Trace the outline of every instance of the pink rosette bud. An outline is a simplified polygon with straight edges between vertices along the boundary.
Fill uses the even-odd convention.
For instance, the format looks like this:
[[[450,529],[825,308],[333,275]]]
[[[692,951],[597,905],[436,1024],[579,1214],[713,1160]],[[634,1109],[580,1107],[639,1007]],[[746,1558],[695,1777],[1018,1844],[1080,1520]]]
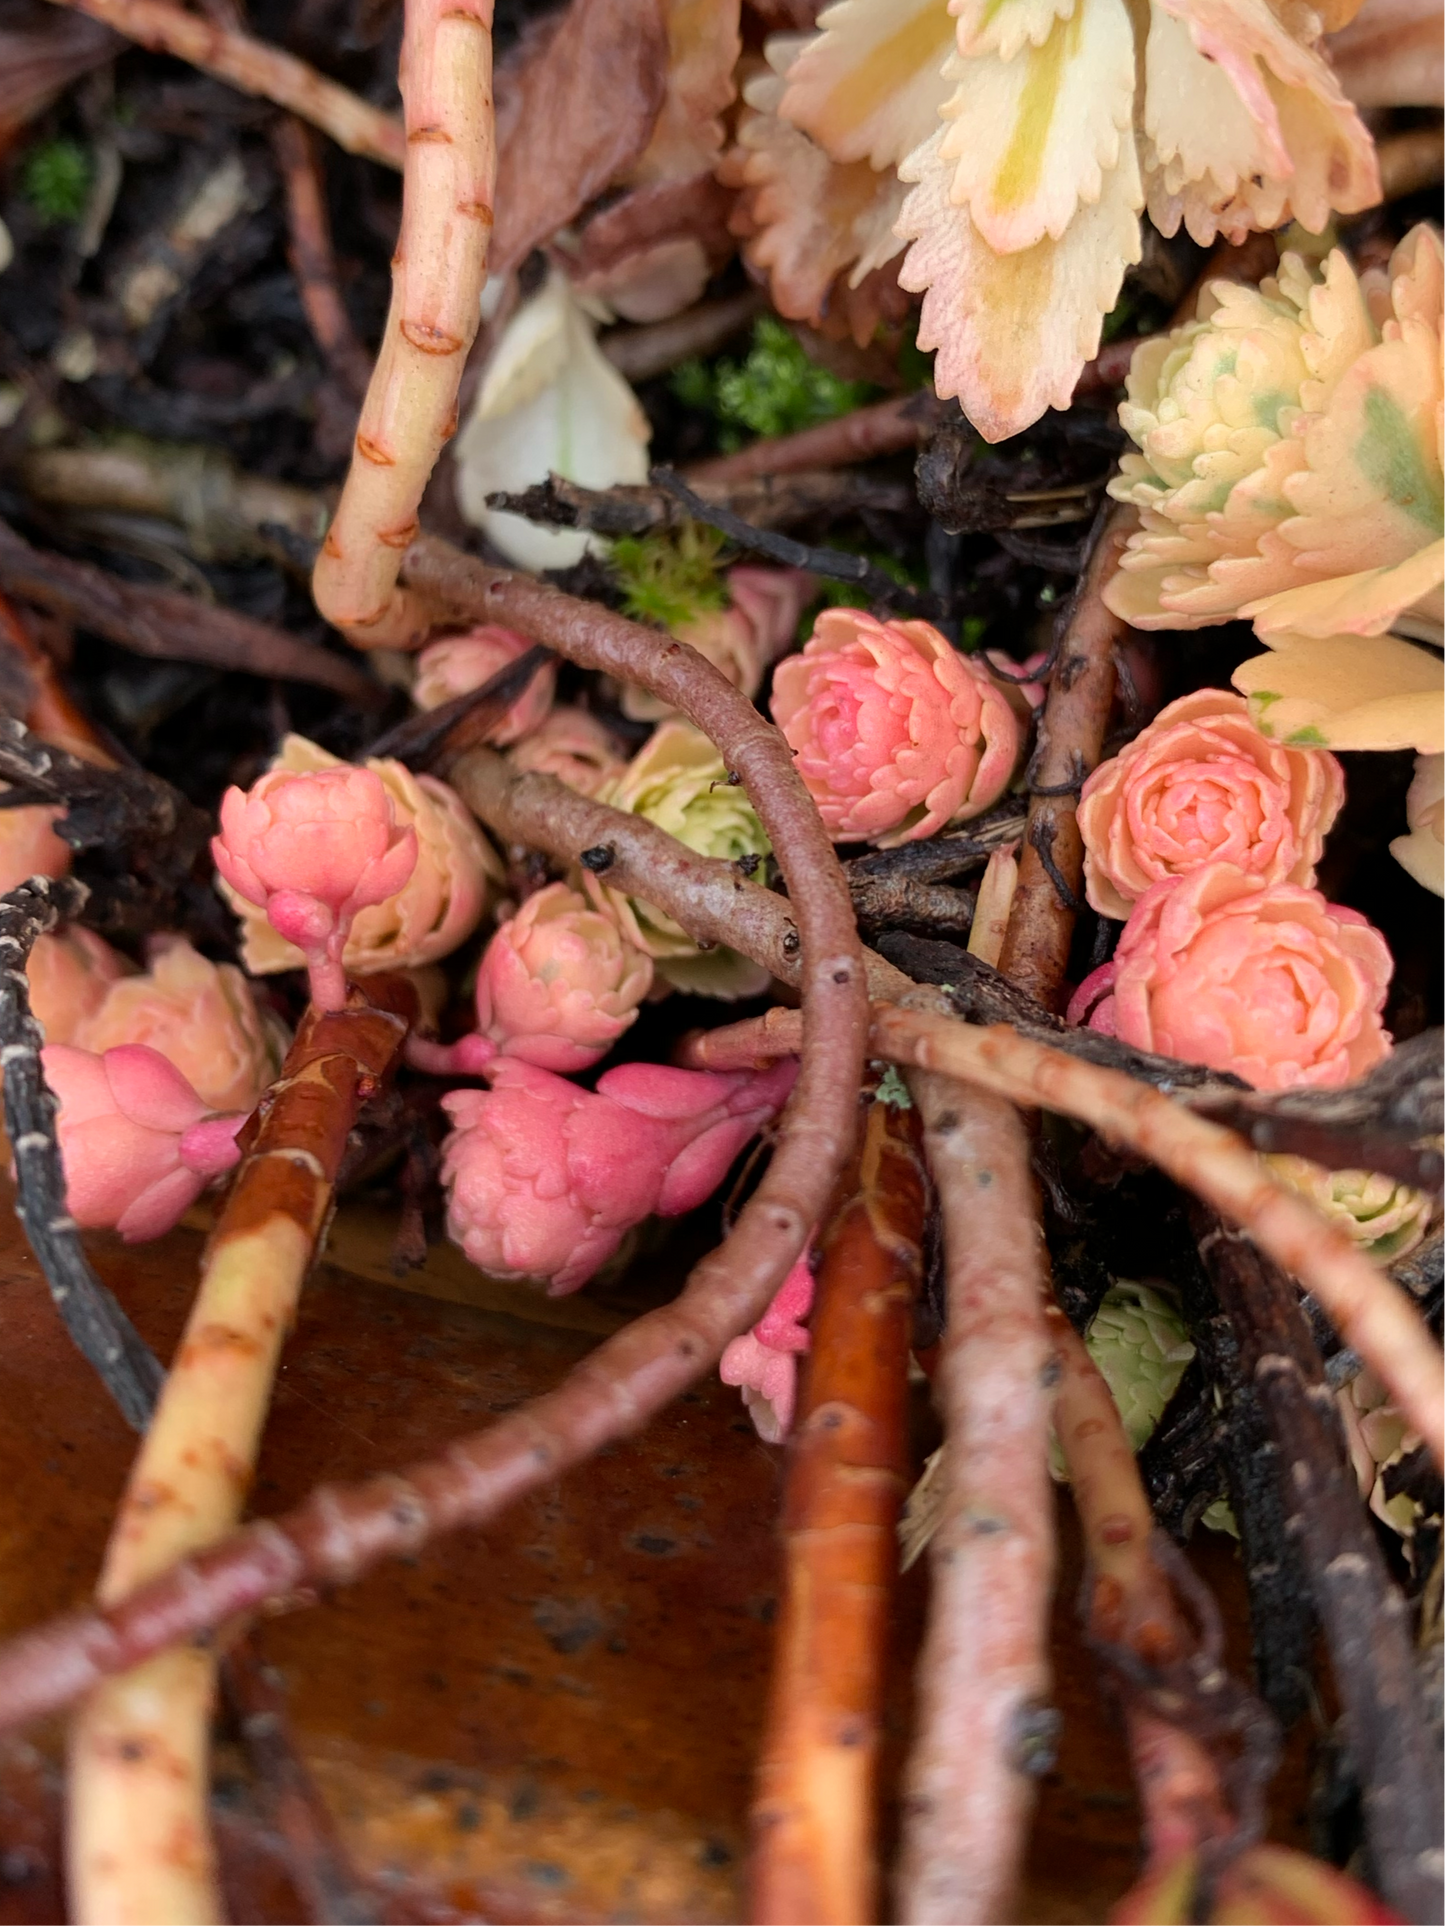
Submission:
[[[811,1336],[802,1321],[811,1310],[816,1285],[807,1249],[789,1273],[767,1311],[750,1332],[728,1343],[718,1366],[721,1382],[741,1388],[745,1404],[760,1438],[769,1443],[782,1443],[791,1429],[796,1404],[798,1356],[810,1350]]]
[[[45,805],[23,805],[0,810],[0,894],[6,894],[37,874],[58,879],[70,873],[72,850],[56,833],[53,825],[65,815],[65,810]]]
[[[1077,818],[1084,845],[1087,899],[1103,915],[1125,919],[1132,905],[1151,885],[1221,860],[1265,881],[1311,885],[1326,835],[1344,800],[1344,779],[1340,763],[1326,750],[1285,745],[1264,736],[1249,718],[1247,702],[1228,690],[1202,689],[1171,704],[1122,752],[1096,769],[1084,786]]]
[[[490,1091],[456,1091],[442,1101],[456,1128],[444,1145],[442,1174],[449,1191],[448,1232],[477,1267],[494,1274],[546,1277],[553,1295],[576,1290],[615,1252],[626,1230],[654,1214],[668,1217],[690,1210],[710,1196],[747,1140],[777,1113],[791,1088],[797,1068],[790,1060],[757,1074],[715,1075],[644,1063],[622,1065],[600,1077],[595,1094],[516,1058],[504,1058],[489,1068]]]
[[[209,1110],[251,1112],[279,1067],[261,1026],[251,988],[239,970],[230,965],[216,965],[199,955],[185,938],[171,934],[153,940],[148,973],[127,976],[111,984],[98,1008],[78,1023],[68,1041],[95,1054],[126,1044],[143,1044],[162,1054],[187,1080]]]
[[[439,639],[422,650],[417,659],[417,674],[411,695],[421,709],[431,709],[483,687],[494,676],[534,646],[527,638],[499,625],[485,624]],[[551,706],[555,690],[555,666],[549,662],[536,671],[524,692],[509,708],[503,721],[490,731],[488,740],[498,747],[513,743],[540,724]]]
[[[582,795],[593,796],[622,773],[626,760],[617,736],[584,710],[564,705],[553,709],[541,724],[509,750],[509,760],[521,771],[551,775]]]
[[[1069,1007],[1069,1018],[1140,1048],[1237,1074],[1261,1090],[1338,1086],[1358,1079],[1390,1052],[1391,1040],[1380,1019],[1393,966],[1386,941],[1358,912],[1328,903],[1318,892],[1287,883],[1270,884],[1229,864],[1217,863],[1154,885],[1139,899],[1122,933],[1114,958],[1081,985]]]
[[[343,951],[344,968],[353,977],[418,967],[448,955],[473,931],[483,914],[490,885],[503,880],[502,864],[457,794],[437,778],[414,774],[395,759],[372,758],[364,768],[380,782],[398,830],[415,832],[417,860],[399,890],[356,911]],[[263,975],[301,967],[307,959],[223,873],[218,887],[242,922],[242,959],[249,974]],[[305,777],[320,772],[346,771],[349,767],[306,738],[292,734],[284,739],[270,774]]]
[[[652,960],[626,940],[613,917],[593,908],[585,897],[558,882],[530,896],[515,917],[498,928],[483,957],[476,989],[478,1030],[499,1044],[501,1052],[558,1073],[590,1068],[633,1022],[653,979]]]
[[[1020,726],[1008,700],[982,664],[956,651],[933,626],[919,621],[883,622],[854,609],[837,608],[821,614],[805,650],[781,663],[773,676],[772,715],[797,757],[797,767],[834,841],[867,840],[886,848],[932,835],[948,823],[978,815],[997,799],[1012,776],[1020,745]]]
[[[99,936],[79,926],[74,926],[37,938],[26,967],[32,1013],[50,1044],[74,1043],[77,1030],[103,1006],[113,984],[131,972],[134,967]]]
[[[382,903],[403,889],[417,863],[416,831],[398,829],[386,790],[375,772],[342,764],[304,775],[273,768],[247,792],[232,786],[221,801],[221,834],[212,840],[212,854],[221,875],[239,895],[263,910],[275,931],[302,953],[310,973],[312,998],[320,1010],[341,1009],[347,999],[342,951],[356,911]]]
[[[246,1118],[211,1114],[182,1074],[156,1051],[142,1045],[120,1046],[100,1055],[65,1045],[47,1045],[41,1054],[45,1077],[58,1100],[57,1133],[66,1179],[67,1210],[83,1229],[116,1229],[128,1243],[158,1237],[176,1223],[210,1180],[233,1167],[240,1157],[234,1138]]]

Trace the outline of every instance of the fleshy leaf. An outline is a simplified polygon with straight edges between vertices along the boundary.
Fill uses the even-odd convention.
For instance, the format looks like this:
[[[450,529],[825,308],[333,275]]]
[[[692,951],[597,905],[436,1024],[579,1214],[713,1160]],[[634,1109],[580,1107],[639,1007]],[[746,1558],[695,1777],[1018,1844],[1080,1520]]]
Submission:
[[[1116,168],[1132,122],[1135,81],[1134,37],[1124,0],[1076,0],[1070,17],[1056,21],[1046,39],[1004,60],[990,53],[950,60],[946,73],[958,88],[941,110],[946,126],[939,157],[954,164],[948,199],[967,209],[978,234],[996,251],[1010,253],[1031,247],[1046,236],[1061,239],[1078,209],[1099,202],[1107,174]]]
[[[1244,662],[1233,673],[1234,686],[1249,698],[1250,714],[1262,733],[1287,743],[1307,743],[1334,749],[1383,751],[1410,748],[1429,756],[1445,750],[1445,678],[1439,658],[1390,634],[1368,638],[1337,635],[1319,639],[1290,636],[1270,637],[1271,652]]]
[[[892,168],[932,134],[947,87],[940,74],[956,37],[946,0],[841,0],[819,16],[820,33],[805,46],[787,73],[787,87],[779,110],[782,117],[808,134],[835,162],[867,161],[876,169]]]
[[[941,157],[942,129],[899,170],[914,186],[900,214],[899,231],[913,241],[899,274],[900,285],[925,294],[917,344],[938,350],[933,379],[939,398],[958,397],[966,414],[987,440],[999,441],[1024,429],[1050,407],[1067,408],[1082,364],[1097,352],[1104,317],[1116,303],[1126,267],[1140,259],[1138,212],[1142,193],[1133,139],[1123,141],[1118,167],[1105,176],[1098,204],[1081,208],[1061,241],[1044,240],[1013,255],[999,255],[982,239],[967,213],[948,199],[953,166]]]

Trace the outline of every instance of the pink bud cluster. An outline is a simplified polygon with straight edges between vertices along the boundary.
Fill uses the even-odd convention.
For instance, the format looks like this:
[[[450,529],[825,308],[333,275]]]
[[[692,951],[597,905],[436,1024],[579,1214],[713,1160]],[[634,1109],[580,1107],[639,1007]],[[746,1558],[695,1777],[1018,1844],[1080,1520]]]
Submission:
[[[234,1140],[246,1113],[219,1114],[209,1111],[185,1077],[158,1051],[135,1043],[109,1049],[100,1054],[66,1045],[47,1045],[42,1053],[43,1072],[58,1101],[57,1134],[65,1173],[67,1208],[81,1229],[116,1229],[128,1243],[160,1236],[180,1219],[208,1182],[235,1166],[240,1154]]]
[[[221,834],[211,842],[213,857],[222,876],[242,898],[262,909],[276,932],[302,952],[308,968],[313,1002],[322,1010],[340,1010],[347,1000],[342,951],[356,912],[394,897],[409,880],[417,860],[416,831],[398,828],[386,789],[373,770],[340,765],[303,775],[273,768],[247,792],[231,787],[221,805]]]
[[[767,1443],[782,1443],[791,1429],[796,1403],[799,1356],[810,1350],[811,1337],[803,1321],[811,1311],[815,1289],[810,1250],[806,1250],[789,1273],[765,1314],[749,1332],[729,1343],[720,1359],[719,1374],[724,1383],[738,1386],[758,1434]]]
[[[474,1264],[491,1273],[547,1278],[553,1295],[578,1289],[616,1252],[627,1230],[651,1215],[674,1216],[696,1207],[714,1191],[745,1142],[776,1114],[791,1089],[797,1067],[790,1059],[758,1074],[716,1075],[645,1063],[624,1064],[602,1075],[593,1093],[524,1061],[508,1056],[490,1067],[490,1091],[455,1091],[442,1101],[456,1128],[444,1147],[443,1178],[450,1191],[448,1230]]]
[[[1085,980],[1070,1003],[1068,1017],[1137,1047],[1234,1073],[1262,1090],[1337,1086],[1357,1080],[1388,1054],[1392,1043],[1381,1018],[1394,963],[1385,940],[1357,911],[1328,903],[1319,892],[1289,883],[1273,883],[1227,863],[1215,863],[1154,884],[1135,903],[1112,959]]]
[[[477,1030],[450,1047],[414,1040],[407,1053],[414,1066],[441,1074],[482,1072],[499,1055],[513,1057],[560,1074],[592,1067],[632,1023],[653,979],[653,961],[625,938],[616,920],[559,882],[534,893],[492,936],[479,968],[476,990]]]
[[[958,652],[937,629],[922,621],[882,622],[855,609],[837,608],[822,613],[803,652],[782,662],[774,674],[771,703],[773,718],[796,755],[798,769],[834,841],[865,840],[887,847],[930,836],[949,823],[979,814],[999,798],[1012,777],[1021,744],[1021,724],[1006,694],[981,660]]]
[[[1389,1052],[1390,1040],[1381,1019],[1393,963],[1385,940],[1355,911],[1330,904],[1311,886],[1323,843],[1344,799],[1344,772],[1328,750],[1277,743],[1255,727],[1241,698],[1228,691],[1204,688],[1169,705],[1130,745],[1088,777],[1078,811],[1089,900],[1104,915],[1127,918],[1114,957],[1079,986],[1068,1016],[1135,1046],[1235,1073],[1262,1089],[1336,1086],[1359,1077]]]

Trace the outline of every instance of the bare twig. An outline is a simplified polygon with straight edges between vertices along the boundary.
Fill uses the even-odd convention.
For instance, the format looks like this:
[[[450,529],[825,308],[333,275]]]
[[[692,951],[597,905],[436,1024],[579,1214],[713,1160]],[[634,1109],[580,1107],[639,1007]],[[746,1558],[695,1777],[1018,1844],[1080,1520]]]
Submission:
[[[816,470],[728,483],[699,483],[691,491],[696,499],[731,513],[754,530],[768,531],[815,518],[870,512],[917,516],[917,501],[909,484],[834,470]],[[545,525],[588,529],[608,537],[684,527],[694,520],[675,494],[659,486],[618,484],[604,489],[588,489],[555,474],[517,494],[499,491],[487,496],[488,507],[515,513]]]
[[[267,1099],[205,1255],[197,1296],[120,1508],[96,1595],[111,1604],[177,1560],[233,1527],[252,1472],[281,1344],[293,1318],[299,1290],[332,1209],[336,1177],[359,1106],[381,1083],[400,1051],[413,1001],[408,984],[380,977],[333,1015],[310,1012]],[[81,1921],[168,1919],[206,1921],[222,1917],[207,1817],[209,1721],[215,1682],[215,1655],[187,1647],[161,1655],[91,1694],[72,1724],[69,1854],[72,1906]]]
[[[881,879],[904,878],[925,884],[950,880],[984,866],[995,848],[1020,841],[1026,820],[1011,802],[985,817],[970,823],[967,832],[947,833],[885,851],[873,851],[850,860],[844,867],[849,876]]]
[[[436,458],[455,428],[459,388],[468,349],[477,332],[493,218],[496,147],[491,82],[492,0],[407,0],[400,75],[407,139],[401,234],[393,263],[393,299],[357,431],[351,468],[312,578],[317,607],[359,646],[417,646],[430,627],[431,612],[421,598],[398,587],[398,563],[416,532],[418,506]]]
[[[16,1213],[43,1272],[53,1300],[70,1335],[133,1429],[145,1429],[163,1372],[115,1299],[90,1268],[74,1220],[67,1214],[65,1180],[55,1130],[56,1102],[44,1079],[40,1059],[43,1037],[31,1014],[25,967],[35,940],[84,906],[86,891],[73,878],[58,881],[37,877],[0,899],[0,1064],[3,1068],[5,1123],[17,1174]]]
[[[906,1772],[899,1910],[909,1922],[981,1922],[1008,1919],[1033,1801],[1033,1781],[1050,1766],[1057,1715],[1048,1704],[1047,1619],[1054,1561],[1052,1500],[1047,1467],[1052,1345],[1045,1323],[1042,1245],[1023,1123],[1009,1102],[939,1076],[916,1073],[908,1078],[923,1115],[927,1156],[943,1213],[948,1313],[936,1383],[945,1421],[942,1515],[931,1545],[932,1587],[914,1746]]]
[[[34,450],[25,456],[20,469],[27,493],[40,502],[82,509],[114,510],[175,521],[185,530],[190,548],[203,561],[267,552],[261,531],[272,526],[314,545],[324,534],[328,510],[322,495],[264,476],[240,472],[221,450],[210,445],[185,448],[128,438],[124,445]]]
[[[938,406],[929,394],[891,398],[787,436],[759,440],[732,454],[693,464],[685,471],[688,483],[732,483],[804,469],[825,468],[866,461],[916,446],[932,430]]]
[[[1442,1823],[1439,1769],[1421,1703],[1404,1600],[1391,1581],[1343,1449],[1331,1392],[1289,1279],[1242,1235],[1198,1209],[1192,1216],[1202,1258],[1238,1334],[1243,1364],[1254,1380],[1280,1455],[1277,1470],[1286,1510],[1286,1529],[1301,1550],[1330,1648],[1334,1675],[1362,1784],[1366,1829],[1375,1873],[1385,1897],[1409,1920],[1433,1919],[1441,1914],[1440,1846]]]
[[[913,1111],[876,1101],[869,1110],[859,1151],[842,1187],[843,1201],[823,1235],[810,1358],[790,1458],[783,1514],[784,1574],[770,1698],[754,1806],[750,1917],[761,1922],[815,1921],[864,1926],[880,1917],[876,1857],[876,1774],[889,1601],[897,1568],[896,1525],[904,1491],[906,1384],[912,1301],[919,1282],[926,1187]]]
[[[1127,628],[1103,606],[1101,596],[1137,518],[1131,508],[1114,506],[1108,513],[1065,619],[1064,635],[1040,720],[1038,745],[1027,775],[1031,792],[1019,877],[1000,963],[1001,972],[1051,1010],[1061,1005],[1075,918],[1082,899],[1083,849],[1076,821],[1078,789],[1100,759],[1116,685],[1115,651]]]
[[[1054,1423],[1086,1542],[1087,1636],[1121,1689],[1152,1867],[1156,1870],[1219,1845],[1240,1846],[1258,1836],[1264,1817],[1261,1794],[1277,1760],[1277,1745],[1269,1715],[1230,1679],[1221,1662],[1218,1618],[1208,1594],[1192,1579],[1189,1588],[1190,1613],[1181,1610],[1173,1576],[1186,1570],[1177,1554],[1166,1556],[1116,1403],[1086,1347],[1062,1312],[1051,1306],[1048,1315],[1061,1371]],[[1244,1741],[1238,1758],[1224,1757],[1223,1741]]]
[[[678,501],[692,519],[713,527],[746,552],[760,553],[781,566],[805,570],[829,579],[851,583],[862,590],[874,605],[924,617],[943,613],[938,597],[893,579],[865,556],[804,544],[770,530],[752,526],[724,505],[703,499],[671,468],[659,467],[651,470],[651,482]]]
[[[362,1926],[378,1917],[378,1909],[347,1854],[332,1816],[294,1743],[288,1722],[285,1690],[279,1675],[263,1661],[251,1638],[243,1638],[221,1664],[221,1686],[271,1822],[287,1846],[287,1868],[307,1908],[308,1918],[319,1926]]]
[[[128,583],[93,565],[34,548],[0,520],[0,578],[12,593],[142,655],[328,687],[364,707],[377,707],[384,699],[384,691],[358,664],[317,645],[301,641],[283,631],[186,594]]]
[[[308,324],[330,367],[345,391],[359,402],[370,379],[371,361],[353,326],[339,292],[321,162],[312,133],[305,122],[292,114],[278,120],[271,133],[284,191],[289,235],[288,255]]]
[[[221,27],[166,0],[55,0],[55,4],[73,7],[153,51],[179,58],[247,93],[267,99],[314,124],[349,152],[360,154],[398,170],[403,166],[406,148],[400,123],[283,50],[240,32]]]
[[[917,882],[907,877],[877,878],[855,876],[849,880],[854,910],[865,932],[900,928],[936,932],[951,936],[967,936],[973,926],[975,899],[969,892],[944,885]]]

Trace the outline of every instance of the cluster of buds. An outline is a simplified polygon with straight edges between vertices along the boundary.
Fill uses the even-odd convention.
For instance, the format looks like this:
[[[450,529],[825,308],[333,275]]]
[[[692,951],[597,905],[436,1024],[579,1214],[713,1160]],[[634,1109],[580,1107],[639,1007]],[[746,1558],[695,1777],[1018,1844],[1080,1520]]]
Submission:
[[[796,755],[798,770],[835,841],[868,840],[884,848],[930,836],[947,825],[980,814],[999,798],[1014,773],[1022,734],[1014,708],[984,662],[956,650],[939,631],[923,621],[881,621],[855,609],[837,608],[821,614],[802,653],[781,663],[773,678],[772,716]]]
[[[492,1274],[545,1278],[553,1295],[578,1289],[616,1252],[626,1232],[651,1215],[672,1216],[693,1209],[711,1195],[744,1144],[776,1115],[791,1090],[797,1066],[789,1059],[758,1074],[718,1075],[643,1063],[625,1064],[603,1074],[594,1093],[516,1058],[503,1058],[490,1069],[491,1090],[455,1092],[442,1100],[455,1128],[444,1149],[443,1177],[451,1193],[447,1228],[475,1264]]]

